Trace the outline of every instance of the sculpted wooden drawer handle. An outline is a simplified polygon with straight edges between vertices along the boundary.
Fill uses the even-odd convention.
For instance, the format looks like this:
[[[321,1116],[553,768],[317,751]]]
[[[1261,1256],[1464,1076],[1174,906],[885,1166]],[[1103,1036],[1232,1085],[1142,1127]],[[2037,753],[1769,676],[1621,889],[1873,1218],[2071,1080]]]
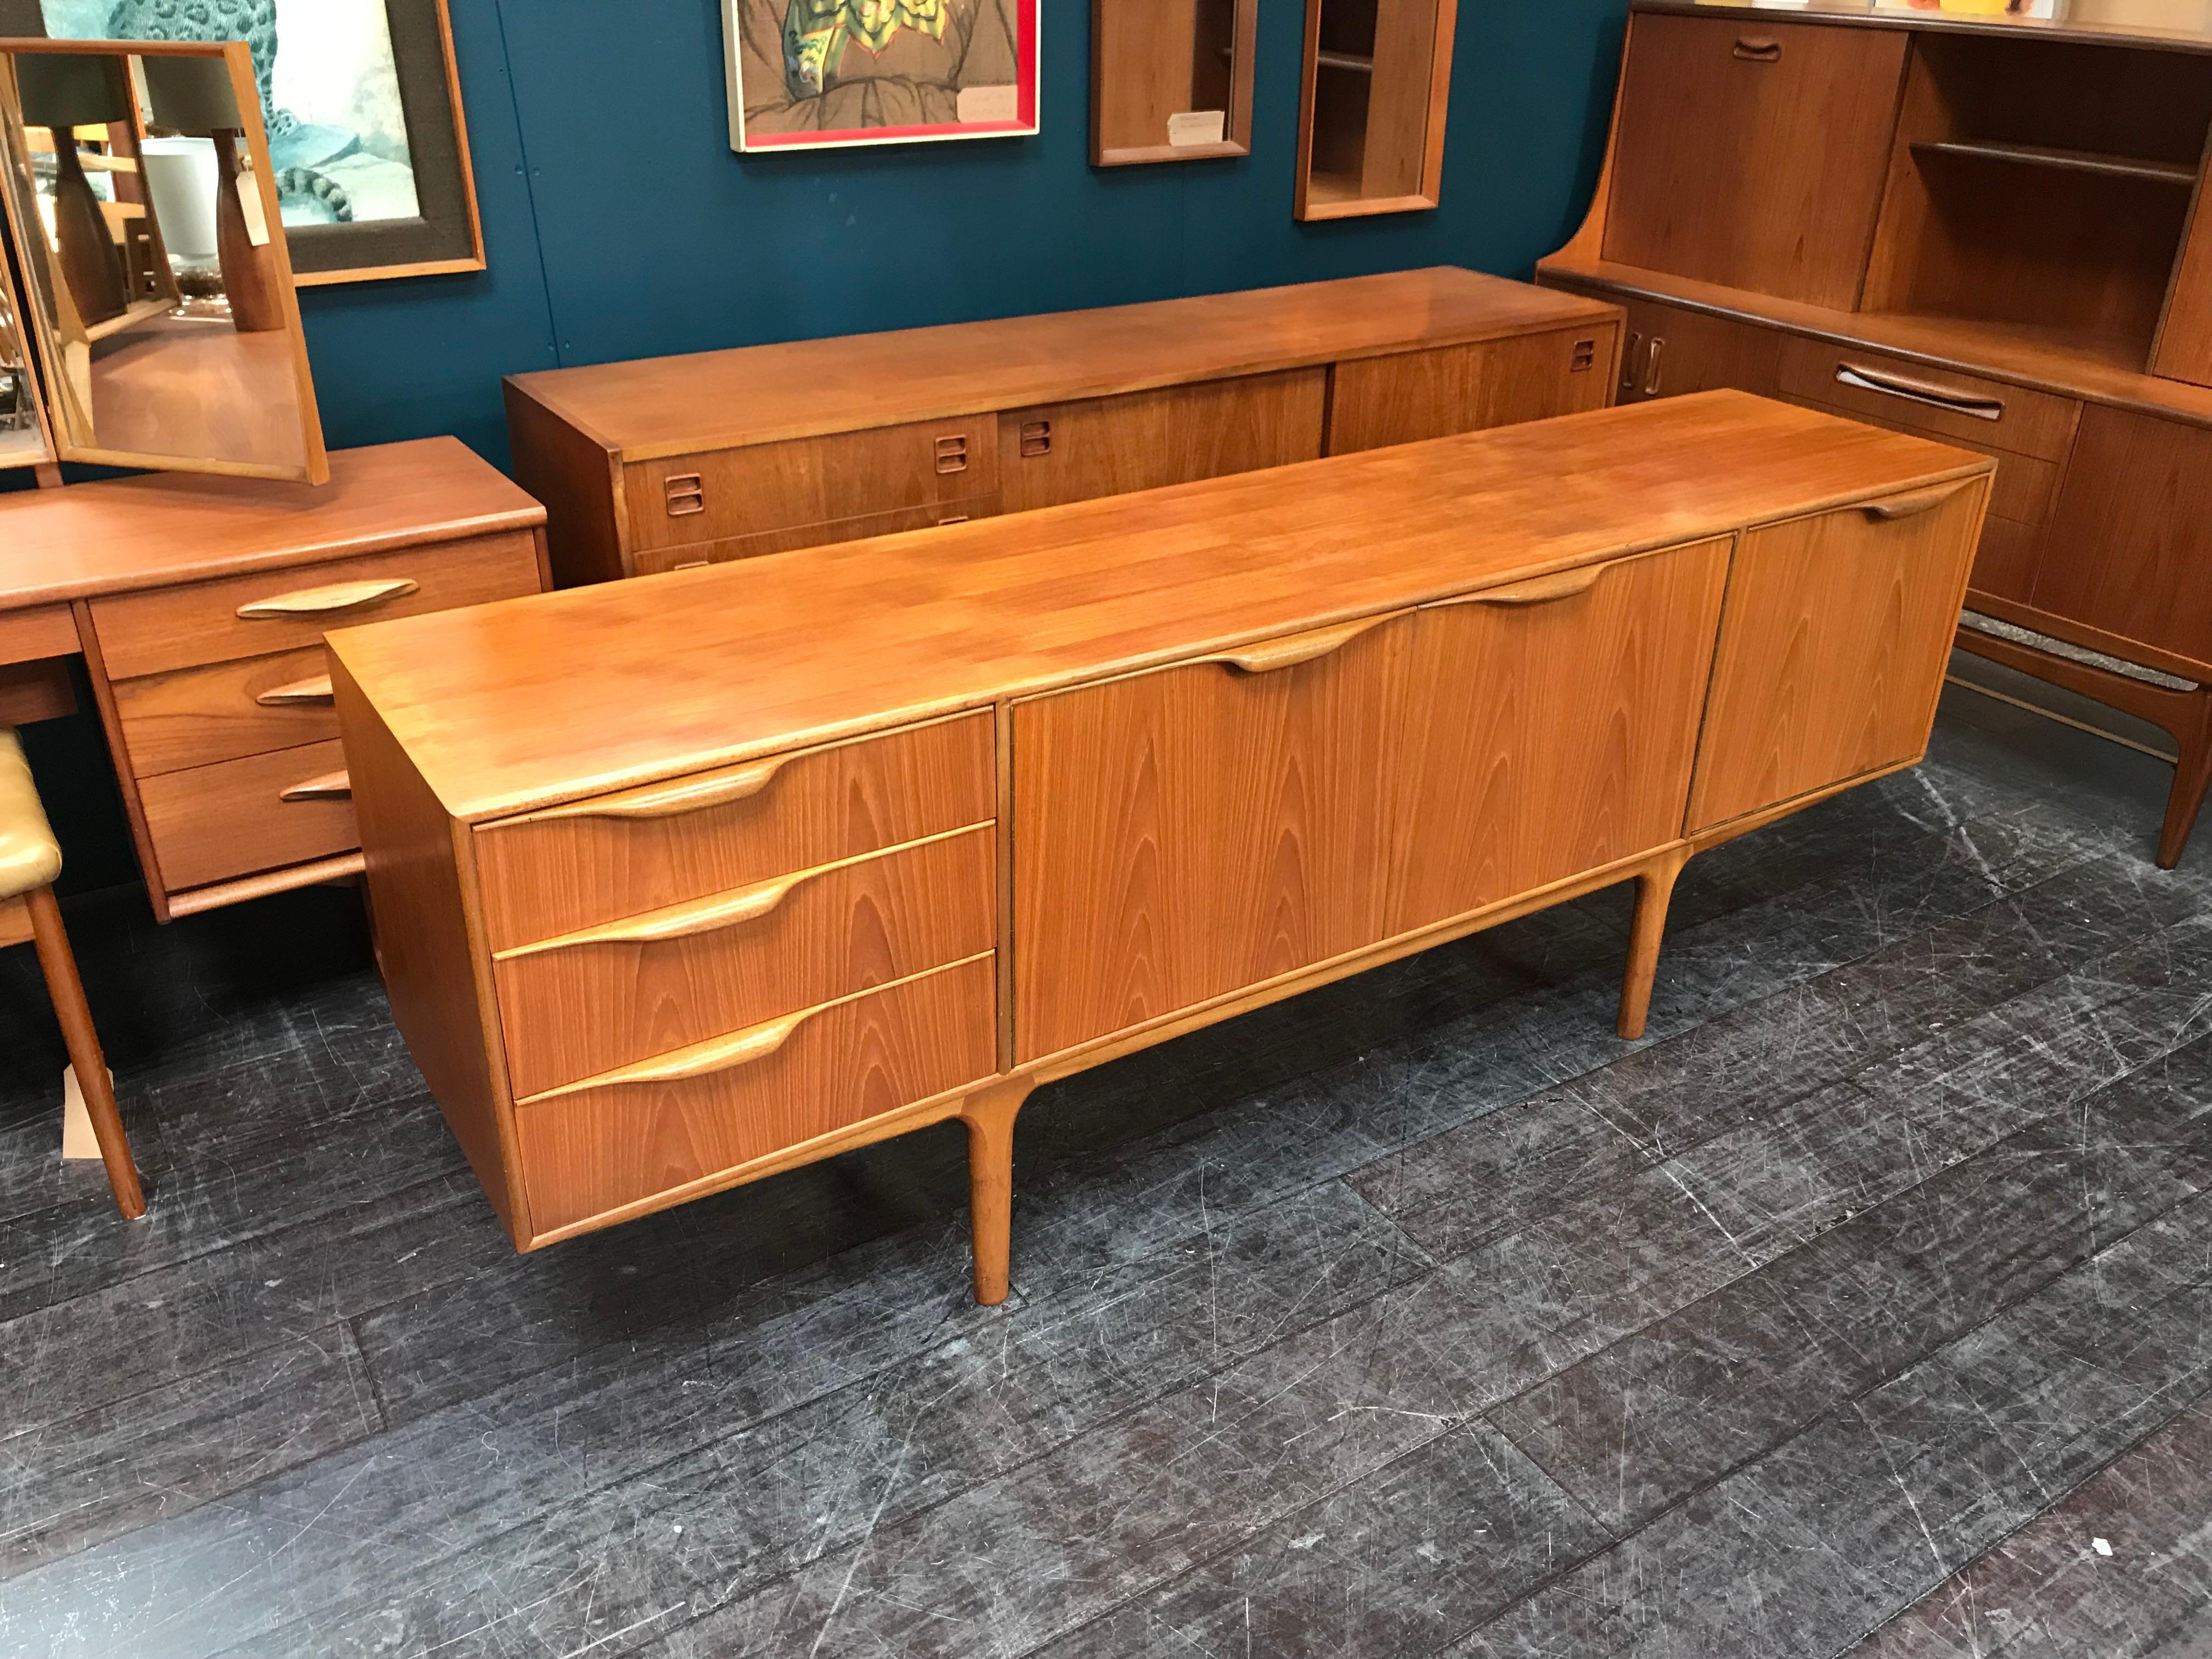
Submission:
[[[830,866],[763,882],[713,896],[495,952],[495,958],[502,961],[559,950],[606,944],[643,944],[693,936],[738,926],[771,914],[799,886],[840,866]]]
[[[1895,521],[1917,516],[1937,508],[1957,495],[1963,485],[1951,484],[1866,503],[1861,509],[1869,518],[1881,521]]]
[[[781,1048],[799,1028],[815,1015],[837,1005],[831,1002],[766,1022],[745,1030],[538,1094],[517,1103],[520,1106],[605,1087],[687,1080],[724,1072],[768,1059]]]
[[[2002,400],[1959,393],[1939,386],[1846,363],[1838,364],[1834,378],[1837,384],[1917,403],[1994,422],[2002,420],[2005,406]]]
[[[1522,607],[1556,602],[1586,593],[1595,587],[1615,565],[1599,564],[1497,588],[1484,590],[1439,601],[1435,608],[1467,605]]]
[[[258,695],[254,701],[261,706],[279,707],[334,702],[334,690],[330,678],[326,675],[270,689]]]
[[[281,619],[317,616],[353,609],[374,602],[410,595],[418,590],[418,583],[408,578],[335,584],[282,594],[240,606],[235,614],[240,619]]]
[[[620,819],[653,819],[680,816],[745,799],[763,791],[773,781],[789,757],[776,757],[702,779],[683,780],[667,786],[550,809],[516,822],[538,822],[580,817],[603,817]]]
[[[1782,50],[1780,42],[1770,37],[1740,37],[1735,43],[1731,55],[1740,60],[1760,63],[1773,63],[1779,60]]]
[[[282,801],[290,803],[314,800],[349,799],[352,793],[348,771],[339,770],[296,785],[283,791],[280,796]]]
[[[1248,647],[1215,653],[1197,660],[1215,663],[1249,674],[1261,674],[1309,663],[1328,656],[1366,633],[1406,612],[1393,612],[1267,641]]]

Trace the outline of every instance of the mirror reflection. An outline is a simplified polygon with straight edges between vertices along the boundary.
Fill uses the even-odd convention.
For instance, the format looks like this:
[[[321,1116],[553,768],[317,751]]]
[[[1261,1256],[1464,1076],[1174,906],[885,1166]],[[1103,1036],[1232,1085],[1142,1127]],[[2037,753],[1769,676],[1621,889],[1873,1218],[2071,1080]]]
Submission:
[[[50,459],[38,414],[35,393],[30,377],[27,343],[4,251],[0,249],[0,467],[12,467]]]
[[[40,340],[57,443],[74,458],[313,479],[326,475],[285,246],[269,188],[269,162],[244,46],[59,49],[40,46],[0,54],[0,97],[9,217],[23,255],[24,305]]]

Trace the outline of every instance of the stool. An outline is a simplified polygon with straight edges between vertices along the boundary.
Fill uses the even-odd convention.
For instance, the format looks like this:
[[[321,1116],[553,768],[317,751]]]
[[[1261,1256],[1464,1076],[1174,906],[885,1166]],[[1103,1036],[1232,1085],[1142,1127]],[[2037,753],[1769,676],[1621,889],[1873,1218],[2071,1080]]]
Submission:
[[[0,726],[0,946],[33,941],[118,1208],[127,1219],[143,1217],[146,1204],[52,884],[61,869],[61,854],[46,817],[19,740],[12,729]]]

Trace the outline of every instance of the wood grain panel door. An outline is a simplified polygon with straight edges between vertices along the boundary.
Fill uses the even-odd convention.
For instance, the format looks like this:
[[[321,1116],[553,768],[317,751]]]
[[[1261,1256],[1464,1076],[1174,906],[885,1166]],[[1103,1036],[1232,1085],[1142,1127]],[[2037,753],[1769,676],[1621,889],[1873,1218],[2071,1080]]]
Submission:
[[[1789,337],[1779,331],[1650,301],[1623,300],[1627,319],[1617,392],[1618,401],[1626,404],[1714,389],[1734,388],[1770,397],[1778,395],[1783,354]]]
[[[1615,140],[1617,161],[1602,255],[1610,261],[1838,309],[1853,309],[1869,252],[1890,153],[1908,39],[1904,32],[1741,18],[1695,18],[1639,13],[1633,20]]]
[[[1878,769],[1908,763],[1924,752],[1989,493],[1986,481],[1975,479],[1764,527],[1741,537],[1731,572],[1688,823],[1694,832]]]
[[[1451,348],[1349,361],[1337,365],[1331,389],[1328,453],[1341,454],[1603,408],[1609,399],[1616,327],[1604,323],[1583,330],[1540,334]]]
[[[1386,927],[1391,936],[1413,931],[1650,850],[1677,839],[1686,800],[1733,543],[1724,538],[1480,593],[1422,611],[1410,629],[1413,701],[1393,812]]]
[[[1024,1060],[1054,1053],[1376,942],[1384,936],[1387,819],[1403,742],[1412,629],[1403,615],[1346,635],[1340,629],[1024,702],[1014,707],[1012,801],[1017,1052]]]
[[[1314,368],[1009,411],[1000,416],[1000,477],[1003,510],[1016,512],[1138,491],[1320,458],[1328,371]]]

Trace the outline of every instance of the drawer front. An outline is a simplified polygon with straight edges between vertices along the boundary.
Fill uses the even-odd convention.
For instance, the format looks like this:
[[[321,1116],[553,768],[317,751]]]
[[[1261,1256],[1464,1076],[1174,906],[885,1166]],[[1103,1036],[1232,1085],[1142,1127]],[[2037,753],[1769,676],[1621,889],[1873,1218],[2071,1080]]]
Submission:
[[[349,852],[360,846],[342,745],[333,740],[142,780],[139,793],[162,885],[173,892]]]
[[[1017,512],[1115,495],[1318,459],[1321,455],[1328,371],[1315,368],[1010,411],[1000,416],[1001,498],[1006,512]]]
[[[534,537],[520,532],[436,544],[193,585],[92,600],[90,611],[108,677],[121,679],[317,645],[325,629],[444,610],[537,592],[540,584]]]
[[[813,1007],[992,951],[996,935],[995,826],[985,825],[929,842],[775,880],[630,921],[611,923],[562,944],[501,957],[494,964],[513,1091],[519,1099],[805,1008]]]
[[[336,740],[338,736],[327,660],[320,645],[301,650],[118,683],[114,691],[131,771],[141,779],[283,749]]]
[[[624,470],[633,552],[816,526],[988,495],[997,491],[997,416],[985,414],[740,447],[632,464]]]
[[[996,817],[993,715],[984,712],[586,801],[481,827],[474,836],[488,935],[494,951],[529,944],[992,820]]]
[[[1983,519],[1986,484],[1972,479],[1761,528],[1743,535],[1733,562],[1688,821],[1692,831],[1716,825],[1878,769],[1909,762],[1924,752]]]
[[[991,495],[854,518],[637,552],[632,558],[633,574],[642,575],[775,554],[804,548],[946,526],[996,515],[1000,508],[998,496]]]
[[[1328,452],[1341,454],[1603,408],[1609,398],[1616,328],[1607,324],[1459,347],[1345,362],[1336,366],[1331,389]]]
[[[1983,441],[1970,441],[1903,419],[1888,418],[1863,410],[1842,408],[1793,394],[1784,399],[1814,410],[1976,450],[1998,462],[1990,507],[1990,514],[2030,528],[2044,524],[2056,497],[2062,468],[2058,463],[2010,452]]]
[[[1903,424],[1910,430],[1984,450],[2001,450],[2057,463],[2067,457],[2081,405],[2073,400],[1943,369],[1935,369],[1876,352],[1797,337],[1790,339],[1783,358],[1783,390],[1840,411]]]
[[[540,1237],[654,1200],[763,1158],[990,1077],[995,1071],[995,978],[992,959],[985,957],[846,1000],[808,1014],[786,1034],[756,1027],[747,1036],[754,1057],[690,1078],[605,1085],[517,1105],[515,1134],[534,1229]]]

